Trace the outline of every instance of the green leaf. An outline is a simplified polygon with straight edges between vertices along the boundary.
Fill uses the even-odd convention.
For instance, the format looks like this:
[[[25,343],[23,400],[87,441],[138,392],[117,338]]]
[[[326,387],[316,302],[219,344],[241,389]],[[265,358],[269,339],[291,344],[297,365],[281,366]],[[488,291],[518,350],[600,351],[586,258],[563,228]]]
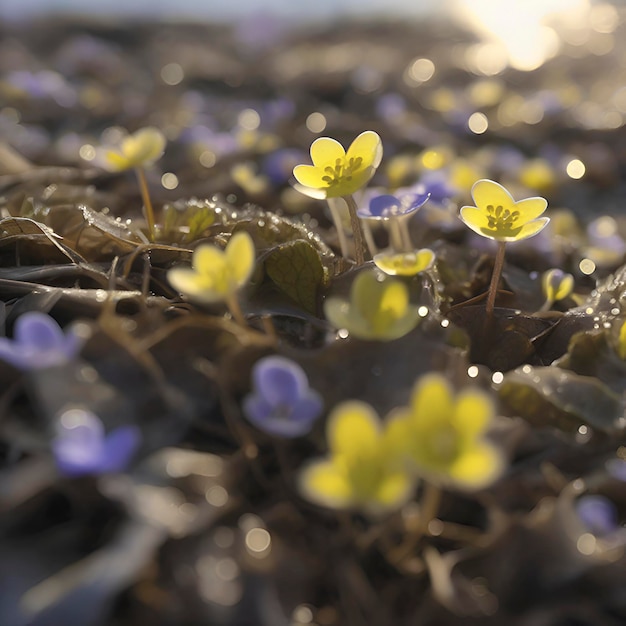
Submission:
[[[599,380],[593,377],[580,375],[555,367],[533,367],[526,365],[507,374],[499,388],[499,395],[504,404],[515,414],[538,426],[552,426],[564,431],[575,432],[582,423],[605,433],[616,433],[624,428],[622,417],[624,410],[622,399]]]
[[[318,253],[312,245],[302,240],[298,240],[278,246],[269,253],[265,260],[265,270],[269,278],[274,282],[276,286],[304,308],[309,313],[316,314],[318,306],[318,291],[325,283],[325,273]]]

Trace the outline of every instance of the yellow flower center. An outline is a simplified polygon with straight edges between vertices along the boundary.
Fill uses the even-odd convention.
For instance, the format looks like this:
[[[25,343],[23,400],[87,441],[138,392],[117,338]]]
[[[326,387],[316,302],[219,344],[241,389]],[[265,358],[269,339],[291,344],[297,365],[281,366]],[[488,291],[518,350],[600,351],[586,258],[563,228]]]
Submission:
[[[327,174],[321,178],[330,188],[337,185],[344,181],[351,181],[354,174],[361,166],[363,162],[362,156],[348,159],[336,158],[334,166],[326,166],[323,171]]]
[[[488,227],[490,230],[503,231],[512,231],[516,222],[520,216],[520,212],[516,210],[512,211],[505,209],[500,205],[495,206],[491,204],[486,206],[487,212]]]

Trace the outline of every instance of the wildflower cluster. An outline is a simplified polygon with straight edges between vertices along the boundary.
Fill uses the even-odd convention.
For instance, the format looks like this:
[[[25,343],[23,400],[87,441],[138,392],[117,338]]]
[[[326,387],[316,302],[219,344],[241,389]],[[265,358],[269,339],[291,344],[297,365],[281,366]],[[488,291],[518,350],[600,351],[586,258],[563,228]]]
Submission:
[[[317,503],[334,508],[353,508],[375,513],[396,509],[411,496],[417,481],[421,479],[437,484],[454,486],[464,489],[478,489],[486,486],[498,478],[503,468],[502,456],[496,447],[485,439],[485,433],[491,426],[495,413],[491,398],[482,391],[467,388],[455,396],[446,380],[439,374],[431,374],[416,381],[409,407],[398,407],[382,423],[370,405],[359,401],[346,401],[335,408],[329,416],[326,431],[329,451],[328,458],[310,462],[301,469],[299,484],[304,496]]]
[[[51,443],[51,449],[60,473],[71,477],[83,475],[117,472],[125,469],[140,444],[141,436],[138,427],[128,425],[118,427],[107,434],[100,418],[88,409],[76,407],[65,410],[55,420],[55,435]],[[77,324],[64,331],[51,316],[34,311],[23,314],[16,320],[13,339],[0,338],[0,359],[25,373],[42,371],[49,368],[70,366],[78,357],[86,338]]]

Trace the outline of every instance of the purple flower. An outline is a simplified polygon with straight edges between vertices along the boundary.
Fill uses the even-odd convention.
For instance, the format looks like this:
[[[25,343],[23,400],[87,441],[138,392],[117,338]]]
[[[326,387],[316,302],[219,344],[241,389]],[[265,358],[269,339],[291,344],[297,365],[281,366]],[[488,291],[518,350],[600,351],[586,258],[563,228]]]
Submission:
[[[83,339],[71,328],[66,334],[52,317],[40,312],[29,312],[20,316],[15,324],[13,340],[5,338],[0,338],[0,358],[18,369],[25,371],[63,364],[73,359],[82,347]]]
[[[368,204],[358,209],[357,213],[359,217],[365,220],[364,227],[365,237],[372,256],[378,253],[368,222],[375,221],[383,221],[388,229],[391,248],[397,253],[406,253],[413,250],[408,228],[408,222],[417,210],[421,208],[429,199],[430,195],[414,188],[404,188],[397,191],[395,195],[386,194],[370,196]]]
[[[243,411],[248,420],[258,428],[269,434],[289,438],[297,437],[309,433],[315,420],[322,413],[323,403],[319,394],[310,388],[306,374],[298,364],[286,358],[278,356],[270,356],[259,360],[253,368],[252,373],[254,391],[243,400]]]
[[[98,474],[121,471],[126,467],[140,442],[140,430],[135,426],[121,426],[106,434],[101,420],[92,412],[81,409],[71,409],[62,414],[57,425],[57,435],[52,444],[52,449],[58,468],[62,474],[72,477],[91,474]]]
[[[412,189],[398,190],[397,195],[385,194],[376,196],[370,199],[369,206],[360,208],[358,212],[359,217],[366,219],[384,220],[397,217],[403,217],[411,215],[424,205],[428,200],[431,194],[425,193],[421,193]]]
[[[579,518],[587,529],[596,536],[601,537],[611,534],[619,528],[617,508],[612,501],[605,497],[600,495],[586,495],[579,498],[576,503],[575,507]]]

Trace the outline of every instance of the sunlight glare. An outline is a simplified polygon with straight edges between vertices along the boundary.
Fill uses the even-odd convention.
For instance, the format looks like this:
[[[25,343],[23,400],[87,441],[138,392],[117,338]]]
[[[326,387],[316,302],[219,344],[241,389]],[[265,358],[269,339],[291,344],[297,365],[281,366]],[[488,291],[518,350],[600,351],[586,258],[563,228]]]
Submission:
[[[522,2],[503,2],[499,0],[456,0],[457,10],[453,14],[457,14],[461,20],[467,20],[486,40],[499,43],[505,48],[508,55],[509,63],[513,68],[524,71],[529,71],[539,68],[546,60],[558,54],[560,44],[559,37],[554,29],[545,24],[554,18],[559,24],[576,25],[583,25],[589,13],[589,0],[526,0]]]

